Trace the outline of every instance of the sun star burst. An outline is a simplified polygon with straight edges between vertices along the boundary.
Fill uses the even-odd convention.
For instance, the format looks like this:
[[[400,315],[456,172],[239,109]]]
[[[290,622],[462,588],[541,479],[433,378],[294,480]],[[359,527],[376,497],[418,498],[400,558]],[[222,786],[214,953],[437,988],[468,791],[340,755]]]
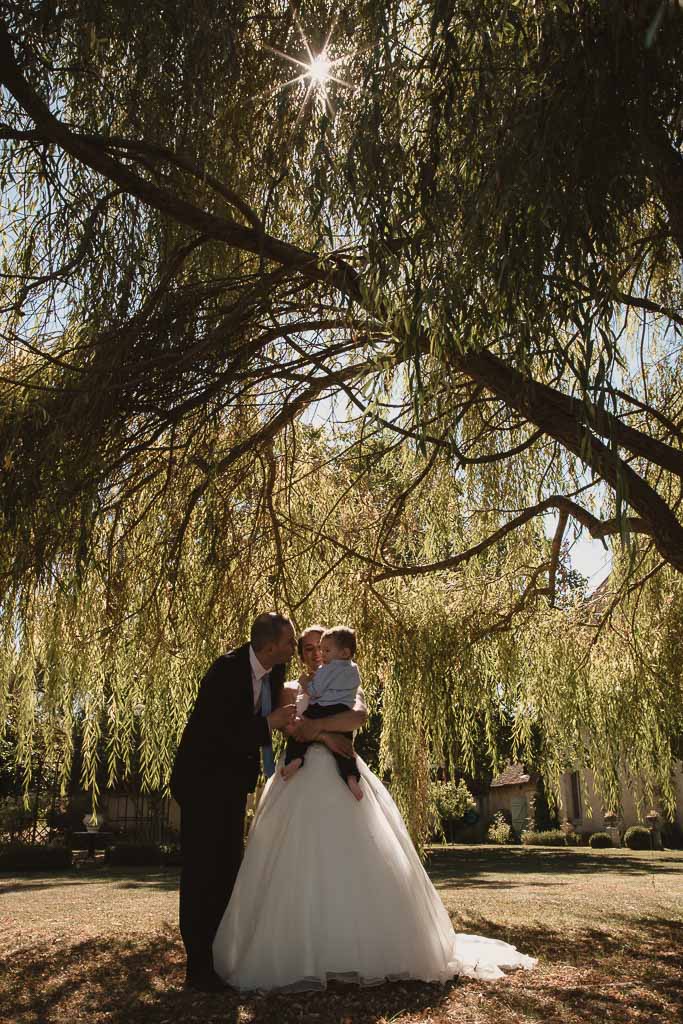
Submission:
[[[332,63],[324,51],[313,58],[309,66],[308,75],[311,81],[319,86],[325,84],[330,77],[332,67]]]
[[[348,56],[342,56],[330,60],[328,48],[335,25],[331,26],[323,45],[318,52],[314,54],[297,17],[297,25],[308,60],[303,60],[270,46],[265,47],[279,57],[296,66],[300,71],[298,75],[270,90],[271,94],[276,94],[289,87],[300,85],[304,86],[304,94],[297,118],[298,124],[309,101],[316,101],[323,111],[335,113],[329,91],[329,84],[333,83],[346,88],[353,88],[353,86],[336,75],[335,70]]]

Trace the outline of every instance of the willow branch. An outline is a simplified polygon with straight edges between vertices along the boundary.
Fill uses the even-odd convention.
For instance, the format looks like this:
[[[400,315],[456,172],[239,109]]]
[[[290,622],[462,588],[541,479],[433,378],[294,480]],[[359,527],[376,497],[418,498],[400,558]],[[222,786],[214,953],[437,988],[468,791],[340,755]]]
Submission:
[[[559,515],[557,527],[552,542],[550,564],[548,575],[548,600],[551,607],[555,605],[556,587],[556,578],[559,562],[562,542],[568,518],[569,513],[566,508],[562,508]]]
[[[544,431],[539,429],[533,432],[527,439],[516,446],[501,452],[494,452],[486,455],[471,457],[465,455],[453,441],[451,445],[459,461],[463,465],[471,465],[488,464],[512,457],[523,452],[532,446],[538,439],[544,435]],[[486,429],[491,429],[489,424]]]
[[[634,533],[650,534],[650,528],[643,520],[633,517],[603,521],[594,516],[590,512],[569,499],[559,495],[554,495],[528,508],[488,536],[478,544],[452,557],[435,562],[414,566],[390,567],[372,578],[375,583],[385,579],[406,576],[415,576],[453,569],[479,555],[511,533],[526,524],[537,516],[555,508],[575,518],[586,527],[594,538],[601,538],[618,533],[624,529]]]
[[[590,424],[585,406],[578,400],[534,380],[530,380],[489,352],[476,352],[460,357],[457,362],[465,372],[483,384],[509,406],[515,409],[574,454],[608,483],[639,515],[643,527],[638,527],[639,532],[650,533],[659,552],[677,571],[683,571],[683,527],[666,501],[613,450],[595,437],[591,428],[612,438],[616,443],[683,478],[683,452],[629,427],[605,410],[592,409]]]

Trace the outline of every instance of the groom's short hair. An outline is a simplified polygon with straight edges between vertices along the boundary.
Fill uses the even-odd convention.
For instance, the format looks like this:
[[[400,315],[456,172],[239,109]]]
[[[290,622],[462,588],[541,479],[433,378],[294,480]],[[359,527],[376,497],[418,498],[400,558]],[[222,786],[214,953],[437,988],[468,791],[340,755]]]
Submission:
[[[291,621],[285,616],[278,613],[270,612],[259,615],[253,622],[250,633],[250,642],[255,652],[261,650],[269,644],[277,642],[281,632],[286,626],[291,625]]]
[[[316,633],[322,634],[325,632],[327,627],[319,624],[315,624],[305,628],[299,636],[297,642],[297,649],[299,657],[303,657],[303,645],[305,638],[311,634]]]

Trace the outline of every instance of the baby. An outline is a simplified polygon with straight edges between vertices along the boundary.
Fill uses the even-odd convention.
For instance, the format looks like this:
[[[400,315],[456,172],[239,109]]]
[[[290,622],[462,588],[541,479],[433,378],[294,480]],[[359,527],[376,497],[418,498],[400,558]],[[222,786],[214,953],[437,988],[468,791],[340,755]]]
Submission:
[[[358,667],[352,659],[356,651],[356,637],[353,629],[343,626],[337,626],[325,631],[321,638],[321,654],[323,663],[310,682],[301,684],[309,697],[309,705],[302,715],[307,718],[318,719],[328,717],[353,708],[357,690],[361,681]],[[306,751],[311,743],[297,741],[291,738],[287,742],[285,761],[281,774],[284,779],[290,779],[304,763]],[[364,795],[360,786],[360,775],[355,759],[334,754],[340,774],[357,800],[361,800]],[[352,738],[352,733],[344,733],[348,738]]]

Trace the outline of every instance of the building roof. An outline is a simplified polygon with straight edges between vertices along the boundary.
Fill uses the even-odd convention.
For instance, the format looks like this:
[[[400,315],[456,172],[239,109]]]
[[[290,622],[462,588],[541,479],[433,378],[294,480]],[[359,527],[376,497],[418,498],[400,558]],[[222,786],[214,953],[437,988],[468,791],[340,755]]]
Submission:
[[[531,781],[531,774],[526,770],[524,765],[520,763],[516,763],[508,766],[496,777],[491,782],[491,787],[498,787],[510,785],[519,785]]]

